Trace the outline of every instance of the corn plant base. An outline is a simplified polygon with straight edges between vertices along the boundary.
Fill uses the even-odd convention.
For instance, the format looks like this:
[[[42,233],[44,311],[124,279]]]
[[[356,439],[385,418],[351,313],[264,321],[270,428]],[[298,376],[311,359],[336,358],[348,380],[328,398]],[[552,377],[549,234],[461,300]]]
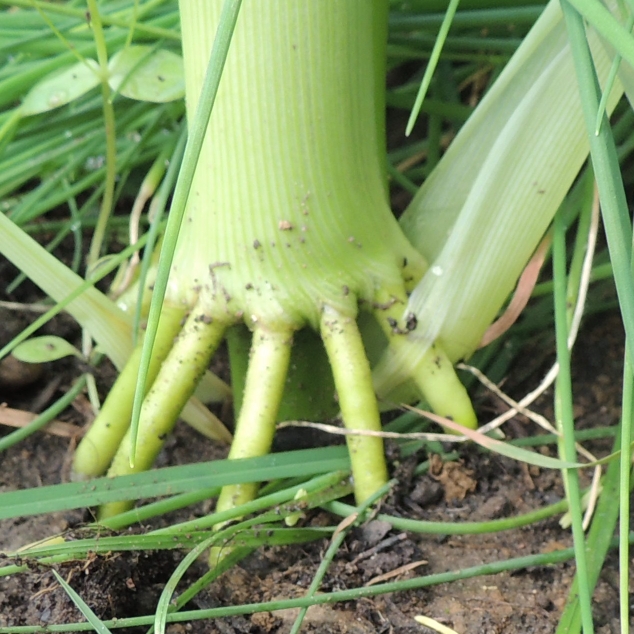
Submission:
[[[387,3],[352,0],[336,4],[292,1],[271,3],[245,2],[240,13],[193,181],[170,275],[167,304],[181,310],[192,310],[184,330],[164,362],[142,408],[137,457],[127,454],[130,441],[125,439],[109,474],[128,473],[132,459],[136,470],[150,465],[223,332],[241,322],[253,332],[250,362],[231,457],[252,457],[269,451],[286,378],[293,333],[308,327],[321,334],[332,370],[344,424],[351,428],[379,432],[380,422],[369,365],[355,319],[361,309],[373,313],[392,346],[401,349],[422,344],[409,338],[417,323],[404,313],[408,295],[428,266],[404,236],[388,205],[385,172],[384,89]],[[187,0],[181,3],[187,108],[190,119],[196,110],[222,3]],[[477,422],[467,395],[441,350],[434,347],[425,362],[403,367],[403,380],[412,377],[442,414],[473,428]],[[387,472],[381,438],[358,435],[349,441],[357,500],[362,502],[386,482]],[[218,507],[240,504],[255,495],[257,484],[224,490]],[[181,380],[183,358],[180,348],[198,364]],[[210,328],[201,355],[193,333]]]

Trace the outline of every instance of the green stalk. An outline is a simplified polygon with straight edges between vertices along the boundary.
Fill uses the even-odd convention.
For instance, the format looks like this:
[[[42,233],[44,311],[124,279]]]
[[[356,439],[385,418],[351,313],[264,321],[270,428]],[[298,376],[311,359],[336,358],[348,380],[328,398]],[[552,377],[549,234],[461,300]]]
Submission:
[[[74,8],[66,4],[62,4],[37,0],[0,0],[0,4],[27,9],[34,8],[46,13],[57,14],[74,17],[83,23],[86,17],[84,8]],[[177,40],[180,38],[179,34],[172,29],[162,28],[137,22],[135,25],[135,31],[148,35],[169,40]],[[129,11],[121,12],[116,15],[105,15],[101,16],[101,20],[102,24],[122,27],[124,29],[128,29],[130,25],[130,21],[131,17]]]
[[[358,430],[381,431],[381,424],[372,382],[371,372],[356,323],[353,319],[342,316],[327,306],[323,314],[321,332],[333,372],[343,419],[347,428]],[[359,504],[387,482],[387,471],[383,455],[383,441],[381,437],[367,436],[346,436],[347,443],[350,454],[356,499]]]
[[[601,202],[602,214],[622,316],[628,341],[634,341],[634,287],[631,277],[632,228],[614,140],[609,123],[605,119],[596,135],[596,119],[600,101],[600,89],[582,17],[564,0],[560,0],[570,38],[576,74],[578,78],[581,101],[590,147],[591,156]],[[628,351],[634,355],[631,346]]]
[[[374,313],[378,321],[398,322],[397,329],[410,328],[402,314],[407,296],[428,266],[402,232],[388,205],[384,124],[384,87],[387,28],[387,1],[348,0],[333,4],[307,1],[247,2],[237,15],[239,2],[182,0],[181,15],[189,138],[164,240],[139,370],[139,380],[130,431],[119,448],[109,474],[128,473],[149,467],[226,328],[242,322],[254,333],[245,388],[231,458],[261,455],[270,448],[284,387],[294,333],[309,326],[321,335],[333,371],[344,423],[353,429],[381,430],[368,359],[355,322],[360,308]],[[360,503],[385,484],[388,475],[380,438],[366,436],[350,438],[356,499]],[[196,306],[146,396],[143,386],[156,326],[156,317],[165,297],[165,305],[185,312]],[[448,362],[434,389],[443,383],[443,401],[467,402],[465,424],[476,425],[472,409]],[[256,483],[223,490],[217,507],[230,508],[255,496]],[[414,338],[394,336],[389,342],[400,350],[419,346]],[[403,373],[426,385],[416,364]],[[445,354],[437,346],[429,356],[432,363]],[[385,298],[400,298],[391,311],[386,311]],[[235,25],[230,47],[227,25]],[[123,505],[104,510],[107,515],[122,509]]]
[[[262,320],[270,325],[281,322],[297,329],[308,324],[318,331],[322,305],[329,304],[345,315],[355,316],[359,300],[372,304],[376,288],[391,279],[403,288],[403,276],[424,270],[422,259],[404,238],[387,205],[384,173],[385,157],[383,131],[383,80],[386,20],[386,3],[345,2],[336,8],[312,3],[250,3],[240,15],[196,174],[172,272],[172,299],[190,302],[196,291],[192,279],[209,280],[212,263],[216,288],[230,291],[226,309],[231,315],[242,310],[248,326]],[[188,117],[193,117],[219,10],[218,2],[183,2],[181,8],[183,29]]]
[[[619,505],[619,563],[620,581],[619,585],[620,611],[622,634],[629,634],[629,620],[630,608],[629,589],[630,551],[628,539],[630,524],[631,460],[632,419],[632,406],[634,398],[634,375],[632,365],[630,361],[631,353],[627,351],[625,357],[624,368],[621,443],[622,451],[619,463],[620,468]],[[626,349],[631,344],[626,341]]]
[[[411,331],[416,329],[416,322],[408,321],[408,314],[402,320],[404,307],[407,306],[407,296],[394,288],[392,293],[383,292],[379,294],[379,301],[375,314],[392,350],[399,359],[399,371],[395,372],[390,355],[381,360],[374,370],[374,385],[379,397],[391,396],[400,383],[411,378],[433,411],[440,415],[451,419],[471,429],[477,428],[477,418],[467,392],[457,376],[450,360],[438,344],[432,343],[421,356],[419,346],[412,346],[406,337]]]

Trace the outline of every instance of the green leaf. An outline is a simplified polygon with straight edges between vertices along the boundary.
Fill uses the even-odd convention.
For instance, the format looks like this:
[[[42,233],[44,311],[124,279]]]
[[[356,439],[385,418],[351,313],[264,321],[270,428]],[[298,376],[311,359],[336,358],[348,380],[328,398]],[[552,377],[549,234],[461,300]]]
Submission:
[[[59,574],[55,569],[53,573],[60,584],[74,603],[97,633],[102,634],[111,634],[111,630],[104,624],[83,600],[73,589]]]
[[[111,74],[109,82],[112,89],[124,96],[136,100],[160,103],[172,101],[183,98],[185,93],[183,61],[179,55],[166,50],[157,50],[149,46],[132,46],[121,51],[112,57],[109,64]]]
[[[401,218],[401,227],[409,239],[433,265],[412,293],[408,309],[417,316],[419,327],[410,336],[429,342],[439,338],[451,360],[468,357],[477,347],[483,334],[508,296],[587,157],[589,148],[571,51],[558,2],[550,2],[507,66],[482,100]],[[595,64],[601,78],[606,78],[612,62],[594,33],[589,33]],[[612,112],[622,91],[621,82],[615,82],[615,88],[610,97],[607,112]]]
[[[48,312],[55,314],[64,307],[83,327],[87,329],[118,368],[122,367],[132,351],[132,332],[130,318],[107,297],[93,286],[96,280],[86,281],[72,271],[12,222],[7,216],[0,214],[0,253],[8,259],[59,304]],[[0,357],[13,350],[14,344],[10,343],[0,351]],[[136,247],[129,247],[132,251]]]
[[[20,112],[25,116],[43,113],[67,104],[83,95],[98,85],[100,81],[99,76],[99,68],[97,62],[87,58],[84,62],[79,62],[63,71],[46,77],[32,88],[24,99]]]
[[[69,356],[76,356],[81,359],[82,356],[78,349],[64,339],[56,336],[49,335],[30,339],[20,344],[14,349],[13,354],[18,360],[28,363],[43,363],[60,359]]]
[[[306,476],[340,470],[348,470],[350,466],[347,449],[341,446],[272,454],[258,458],[234,460],[222,460],[167,468],[131,475],[110,478],[106,477],[88,481],[63,484],[0,493],[0,519],[38,514],[102,504],[109,502],[179,494],[185,492],[245,482],[265,481],[290,477]]]

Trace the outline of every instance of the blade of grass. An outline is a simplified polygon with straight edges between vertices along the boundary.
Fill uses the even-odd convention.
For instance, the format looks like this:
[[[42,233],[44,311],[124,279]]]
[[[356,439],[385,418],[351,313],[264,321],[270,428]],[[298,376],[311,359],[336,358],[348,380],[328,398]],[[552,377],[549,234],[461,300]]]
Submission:
[[[76,606],[84,616],[93,629],[99,634],[112,634],[110,629],[103,623],[86,603],[60,575],[57,571],[53,569],[53,573],[58,582],[62,587]]]
[[[619,573],[620,577],[619,588],[621,627],[621,634],[629,634],[630,605],[629,590],[629,579],[630,557],[628,536],[629,532],[630,500],[631,483],[630,478],[632,465],[631,458],[632,418],[634,414],[634,374],[632,366],[629,360],[630,354],[627,349],[631,343],[627,342],[623,381],[623,391],[621,444],[623,448],[619,465],[620,478],[619,493]]]
[[[35,8],[39,11],[52,14],[58,14],[73,17],[77,19],[77,25],[85,26],[86,18],[85,9],[79,8],[74,8],[67,4],[61,4],[54,2],[47,2],[40,0],[0,0],[0,4],[27,9]],[[135,24],[135,31],[150,36],[171,40],[180,41],[180,35],[176,30],[157,27],[154,27],[146,23],[137,22]],[[117,15],[110,15],[106,14],[102,15],[102,21],[104,25],[118,26],[127,30],[130,25],[130,15],[126,12],[122,12]]]
[[[94,284],[114,269],[125,259],[144,244],[146,238],[141,238],[137,244],[123,251],[102,267],[94,277],[85,280],[73,273],[4,215],[0,213],[0,230],[3,234],[2,254],[26,271],[28,276],[36,280],[46,293],[58,301],[56,305],[0,350],[0,358],[6,355],[17,345],[23,341],[51,318],[63,310],[68,310],[78,322],[88,329],[106,352],[117,367],[122,367],[131,351],[131,329],[129,317],[104,295],[94,288]]]
[[[277,522],[282,518],[286,519],[290,516],[294,516],[299,505],[305,510],[315,507],[320,504],[319,498],[325,495],[329,495],[331,499],[338,496],[332,487],[324,491],[317,491],[315,495],[307,495],[306,490],[300,489],[297,496],[293,496],[292,500],[276,508],[271,512],[258,516],[252,520],[231,527],[222,533],[229,534],[228,530],[237,533],[241,530],[240,526],[249,524],[270,521]],[[225,556],[221,557],[211,570],[178,596],[174,604],[174,611],[179,610],[228,568],[229,561],[236,563],[253,549],[249,548],[245,549],[243,544],[239,549],[234,544],[227,552]],[[221,516],[228,517],[226,512],[215,513],[217,524],[222,521]],[[248,505],[242,505],[245,512]],[[324,529],[331,533],[334,529]],[[290,536],[295,533],[284,533]]]
[[[131,331],[129,319],[113,302],[93,287],[94,280],[85,281],[67,268],[30,237],[22,231],[4,215],[0,213],[0,231],[3,235],[2,254],[15,263],[43,288],[47,294],[57,300],[65,300],[65,307],[61,303],[51,311],[60,312],[64,307],[86,328],[108,353],[116,366],[123,365],[131,350]],[[9,350],[6,346],[0,352],[0,356],[7,354]],[[43,316],[39,321],[43,324],[49,317]]]
[[[526,450],[505,442],[499,441],[476,431],[470,430],[450,420],[416,408],[407,406],[411,410],[434,421],[455,433],[467,436],[470,440],[487,449],[518,461],[546,468],[567,469],[575,469],[594,465],[578,463],[573,460],[561,460]]]
[[[460,0],[450,0],[427,66],[413,107],[406,127],[405,135],[409,136],[417,119],[422,104],[424,100],[440,57],[441,52],[459,4]]]
[[[598,135],[605,115],[607,100],[617,76],[622,57],[617,53],[614,58],[610,72],[605,85],[597,113],[595,134]],[[634,15],[628,18],[626,29],[630,33],[634,25]]]
[[[616,50],[619,54],[630,66],[634,67],[634,41],[628,28],[619,23],[617,19],[613,16],[603,3],[590,0],[565,0],[568,5],[574,8],[579,16],[584,19],[596,29]]]
[[[348,494],[352,491],[348,473],[339,471],[320,475],[306,482],[305,480],[298,484],[260,497],[239,507],[215,512],[205,517],[180,523],[164,529],[159,529],[154,533],[175,532],[185,532],[213,527],[237,518],[258,512],[270,507],[282,505],[291,501],[301,492],[303,491],[302,504],[306,509],[316,507]]]
[[[352,513],[338,525],[327,550],[323,557],[305,596],[310,597],[315,596],[332,561],[351,529],[364,521],[366,512],[375,503],[389,493],[390,489],[397,484],[397,480],[391,480],[369,497],[362,504],[358,505]],[[302,606],[289,634],[298,634],[300,630],[308,608]]]
[[[457,12],[453,22],[454,26],[467,29],[490,28],[496,25],[506,25],[510,23],[515,25],[526,24],[531,25],[538,19],[544,7],[536,3],[532,6],[523,6],[504,8],[487,8],[468,10],[464,8],[466,2],[463,0],[463,9]],[[389,24],[390,32],[407,31],[414,31],[422,29],[438,29],[444,22],[446,13],[430,13],[428,9],[420,14],[391,14]],[[443,8],[447,5],[443,2]]]
[[[159,529],[156,533],[197,530],[209,528],[237,517],[249,515],[262,510],[291,500],[300,490],[304,490],[308,493],[322,489],[333,488],[338,484],[337,492],[341,495],[349,494],[352,489],[348,482],[342,485],[342,481],[347,479],[349,475],[345,472],[335,472],[324,475],[320,475],[306,482],[304,478],[300,478],[300,483],[267,495],[262,495],[255,500],[237,508],[192,520],[172,525],[167,529]],[[219,492],[218,488],[196,490],[191,493],[186,493],[148,504],[143,506],[100,521],[99,525],[115,530],[119,530],[132,524],[142,522],[150,518],[217,496]]]
[[[564,435],[560,443],[560,453],[564,460],[571,461],[575,459],[577,454],[574,438],[574,428],[572,406],[572,390],[570,368],[570,353],[568,347],[568,331],[566,249],[565,237],[567,228],[563,223],[562,213],[555,215],[553,242],[554,304],[555,311],[556,343],[559,372],[556,382],[555,410],[557,419],[557,428]],[[584,634],[592,634],[594,630],[592,614],[591,594],[588,576],[580,492],[577,471],[566,468],[562,471],[572,522],[572,526],[582,622]]]
[[[173,606],[173,611],[178,611],[202,590],[208,586],[221,575],[253,552],[254,548],[244,548],[234,547],[226,553],[223,553],[223,557],[219,560],[217,564],[179,595]],[[151,634],[155,631],[153,626],[148,630],[147,634]],[[165,619],[169,622],[169,617]]]
[[[528,525],[567,511],[568,503],[565,499],[555,504],[514,517],[504,518],[482,522],[436,522],[397,517],[385,514],[378,514],[377,519],[390,523],[394,528],[421,534],[453,535],[483,534],[515,529]],[[353,506],[337,501],[325,503],[323,508],[342,517],[347,517],[354,510]]]
[[[89,268],[96,263],[101,253],[108,221],[113,208],[116,173],[116,125],[115,114],[111,98],[111,91],[109,83],[108,52],[99,7],[96,0],[87,0],[88,15],[91,24],[100,71],[99,76],[101,85],[103,116],[105,131],[105,151],[106,173],[104,181],[104,195],[102,196],[100,209],[96,226],[92,235],[90,248],[87,258],[87,264]]]
[[[136,499],[174,494],[232,484],[315,474],[349,469],[349,458],[345,447],[331,447],[322,449],[306,450],[269,455],[264,457],[239,460],[225,460],[161,469],[134,475],[111,478],[102,478],[82,483],[71,483],[10,492],[0,494],[0,519],[38,514],[101,504],[122,499]]]
[[[602,205],[602,212],[620,305],[628,342],[634,333],[634,292],[630,270],[632,233],[614,139],[608,122],[604,114],[598,133],[596,123],[600,100],[600,92],[586,38],[585,28],[581,17],[568,2],[562,0],[562,6],[570,38],[591,150],[591,154]],[[607,548],[606,543],[611,535],[618,515],[618,506],[614,503],[619,476],[619,465],[610,465],[604,481],[604,488],[588,539],[589,567],[589,582],[593,588],[598,577]],[[572,595],[560,622],[558,632],[574,632],[579,630],[580,612],[576,598]],[[628,344],[626,348],[630,365],[634,353]],[[571,593],[575,593],[579,583],[576,579]],[[624,413],[630,411],[624,404]],[[622,55],[623,50],[617,47]]]
[[[593,165],[601,202],[603,220],[620,304],[628,341],[634,341],[634,284],[630,272],[632,232],[628,208],[613,135],[607,119],[602,124],[598,135],[595,135],[596,120],[600,99],[600,91],[588,43],[582,18],[566,0],[560,0],[568,30],[579,87]]]
[[[167,618],[168,614],[175,611],[174,606],[170,606],[170,602],[180,580],[193,563],[210,547],[217,544],[223,539],[225,531],[220,531],[202,542],[189,552],[179,564],[176,569],[171,575],[162,592],[156,607],[155,618],[153,629],[158,634],[165,634]]]
[[[91,552],[100,553],[151,550],[188,549],[207,543],[210,538],[213,542],[226,541],[244,546],[279,545],[294,540],[305,542],[331,535],[332,529],[326,528],[299,528],[291,530],[286,528],[268,527],[265,532],[259,528],[244,527],[241,523],[232,527],[226,531],[213,533],[205,531],[174,535],[158,535],[154,534],[142,535],[123,535],[111,537],[99,537],[39,546],[35,545],[8,555],[32,558],[66,557],[70,559],[84,558]],[[257,518],[249,523],[260,522],[264,525],[278,522],[280,518],[269,517],[267,522]]]
[[[187,138],[186,128],[183,127],[170,161],[166,174],[156,196],[150,206],[152,217],[147,244],[144,251],[139,274],[139,291],[133,320],[135,336],[141,320],[141,313],[143,305],[143,295],[159,233],[161,222],[169,196],[172,192],[183,157]]]
[[[185,611],[168,615],[167,622],[171,623],[214,618],[310,606],[320,604],[331,604],[336,602],[356,600],[366,597],[427,587],[471,578],[479,576],[524,569],[528,567],[552,565],[570,560],[574,557],[574,550],[570,548],[547,553],[508,559],[472,567],[420,577],[392,583],[387,583],[293,599],[198,610]],[[36,634],[50,632],[69,632],[90,630],[91,625],[84,623],[70,623],[65,625],[0,627],[0,634]],[[104,622],[107,626],[130,627],[153,624],[154,615],[125,618]]]
[[[131,420],[131,439],[130,462],[134,462],[141,409],[145,390],[146,376],[158,327],[159,319],[178,236],[196,166],[222,74],[231,39],[241,5],[241,0],[225,0],[211,54],[196,114],[190,125],[189,135],[173,199],[158,266],[158,271],[151,302],[146,333],[143,345],[142,357]]]
[[[590,587],[594,588],[598,580],[606,555],[611,544],[615,526],[619,515],[619,506],[615,502],[619,496],[619,477],[620,463],[615,461],[610,464],[602,481],[602,492],[597,505],[587,539],[588,570]],[[581,615],[578,597],[576,577],[571,587],[567,604],[558,625],[557,634],[574,634],[580,631],[581,625]],[[613,452],[619,451],[620,447],[621,433],[616,433]],[[628,389],[628,398],[630,417],[632,410],[632,390]],[[623,413],[626,411],[624,393],[624,404]]]

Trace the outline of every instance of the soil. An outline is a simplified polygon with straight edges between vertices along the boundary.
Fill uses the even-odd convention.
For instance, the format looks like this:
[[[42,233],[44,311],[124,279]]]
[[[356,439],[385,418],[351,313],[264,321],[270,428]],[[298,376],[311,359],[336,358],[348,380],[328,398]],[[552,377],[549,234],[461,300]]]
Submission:
[[[574,573],[573,562],[477,578],[422,589],[309,609],[302,632],[338,634],[394,633],[400,634],[432,632],[413,620],[416,615],[427,615],[463,634],[530,632],[534,634],[554,632]],[[564,494],[559,473],[526,466],[464,446],[459,460],[449,465],[434,463],[429,476],[413,477],[409,460],[399,462],[400,487],[384,504],[383,511],[406,517],[439,521],[477,521],[518,515],[560,500]],[[434,536],[405,533],[375,521],[351,532],[328,571],[320,590],[324,592],[362,586],[385,574],[417,561],[419,565],[398,575],[399,579],[453,570],[517,556],[560,549],[571,545],[570,533],[553,518],[525,528],[481,536]],[[114,553],[56,567],[88,604],[103,619],[153,613],[160,591],[185,553],[170,551],[143,553]],[[191,602],[191,609],[303,596],[328,545],[326,541],[299,546],[263,548],[232,569]],[[581,428],[614,425],[619,417],[623,338],[619,316],[604,315],[585,325],[574,358],[577,426]],[[35,566],[27,573],[0,579],[0,626],[64,624],[82,618],[48,568]],[[52,484],[66,480],[69,461],[76,439],[41,432],[0,455],[0,492]],[[0,387],[0,401],[16,409],[38,412],[67,389],[78,370],[73,362],[59,361],[42,368],[41,375],[12,382],[16,369],[9,369]],[[92,518],[87,510],[0,521],[0,550],[9,551],[52,534],[72,530]],[[288,610],[169,626],[167,632],[279,634],[289,631],[297,612]],[[178,427],[159,458],[159,466],[224,457],[224,451],[183,425]],[[617,633],[618,587],[616,555],[610,555],[596,588],[594,610],[597,633]],[[534,368],[534,359],[551,353],[528,348],[519,356],[505,387],[516,397],[537,383],[544,370],[543,362]],[[61,418],[80,434],[89,417],[83,396]],[[0,344],[24,325],[21,313],[6,313],[1,321]],[[506,425],[510,437],[540,433],[537,427],[520,417]],[[77,339],[72,320],[63,316],[48,325],[46,331]],[[161,521],[181,520],[208,512],[210,504],[204,504]],[[320,510],[305,520],[308,525],[333,524],[333,519]],[[502,406],[493,397],[480,404],[483,419]],[[596,441],[588,446],[602,456],[610,450],[611,441]],[[552,420],[551,395],[544,396],[539,410]],[[105,389],[113,377],[107,370],[98,380]],[[205,572],[202,564],[193,567],[191,576]],[[0,426],[2,435],[10,430]]]

